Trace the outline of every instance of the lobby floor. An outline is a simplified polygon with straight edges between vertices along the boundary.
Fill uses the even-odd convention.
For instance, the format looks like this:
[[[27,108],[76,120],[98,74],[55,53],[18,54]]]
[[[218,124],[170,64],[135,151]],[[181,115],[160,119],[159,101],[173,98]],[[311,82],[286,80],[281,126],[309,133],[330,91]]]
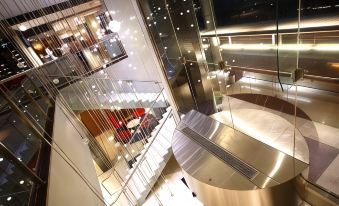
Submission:
[[[296,131],[295,152],[293,147],[294,137],[294,116],[280,111],[270,109],[235,98],[227,98],[224,96],[220,108],[223,112],[225,117],[222,122],[232,127],[234,123],[236,129],[280,150],[292,155],[301,160],[310,164],[310,168],[309,173],[304,176],[313,183],[335,194],[339,194],[339,156],[339,140],[338,136],[339,132],[338,128],[322,123],[301,118],[296,118],[298,131]],[[163,177],[159,178],[152,191],[147,198],[144,204],[148,206],[161,205],[181,205],[194,206],[203,205],[197,198],[193,197],[190,190],[181,180],[183,176],[181,171],[174,157],[171,157],[163,172]],[[229,110],[229,105],[231,105],[233,124]],[[122,201],[120,205],[128,205],[128,201]]]
[[[236,129],[254,138],[280,150],[290,155],[294,154],[296,158],[310,164],[308,174],[303,174],[308,180],[339,196],[339,193],[339,140],[338,136],[339,129],[320,123],[301,118],[296,119],[297,125],[295,147],[294,151],[294,125],[293,127],[294,116],[254,104],[235,98],[228,98],[224,95],[223,102],[219,106],[222,111],[224,117],[221,121],[225,124],[232,127],[234,123]],[[229,105],[231,105],[233,124],[229,110]]]

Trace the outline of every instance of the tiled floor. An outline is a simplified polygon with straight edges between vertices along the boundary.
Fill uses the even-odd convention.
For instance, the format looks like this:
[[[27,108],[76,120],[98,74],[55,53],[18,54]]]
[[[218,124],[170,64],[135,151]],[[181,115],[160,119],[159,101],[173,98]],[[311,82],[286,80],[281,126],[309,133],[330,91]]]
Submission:
[[[307,177],[310,182],[315,183],[328,190],[338,195],[339,187],[339,162],[338,157],[339,151],[338,147],[339,141],[339,129],[326,125],[297,117],[298,129],[296,133],[296,143],[295,157],[309,163],[310,164],[309,173]],[[289,154],[293,156],[293,116],[288,114],[283,113],[254,104],[234,98],[229,98],[231,107],[233,120],[235,124],[235,128],[263,142]],[[219,106],[225,114],[224,122],[232,127],[231,117],[229,110],[228,98],[224,97],[222,105]],[[288,120],[283,122],[283,119]]]
[[[336,194],[339,194],[339,178],[338,171],[339,159],[339,155],[336,156],[336,157],[327,168],[323,173],[318,179],[316,182],[318,184],[322,186],[332,192]]]

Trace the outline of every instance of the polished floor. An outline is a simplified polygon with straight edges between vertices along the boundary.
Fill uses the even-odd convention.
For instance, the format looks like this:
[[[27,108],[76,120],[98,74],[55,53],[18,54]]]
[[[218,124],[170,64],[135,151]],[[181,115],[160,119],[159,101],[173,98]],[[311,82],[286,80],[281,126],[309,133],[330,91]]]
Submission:
[[[294,130],[293,122],[294,116],[257,105],[238,99],[224,96],[222,102],[219,106],[225,115],[221,121],[232,127],[234,123],[236,129],[280,150],[301,160],[310,164],[309,171],[305,176],[312,182],[337,195],[339,194],[339,160],[338,156],[339,152],[339,139],[337,135],[339,134],[339,129],[326,125],[301,118],[297,118],[298,128],[295,133],[295,146],[294,144]],[[232,113],[232,119],[229,110],[230,105]]]
[[[225,114],[224,123],[232,127],[234,122],[236,129],[241,131],[265,143],[273,146],[301,160],[310,164],[310,168],[309,173],[305,175],[309,180],[328,191],[338,195],[339,193],[339,170],[339,137],[338,139],[339,130],[328,117],[323,123],[318,118],[315,122],[308,119],[296,118],[298,129],[295,134],[296,138],[295,150],[291,145],[294,140],[294,116],[277,110],[270,109],[235,98],[223,96],[222,104],[218,106]],[[174,158],[172,157],[163,172],[163,177],[160,177],[146,201],[143,205],[202,205],[197,198],[193,197],[190,191],[181,180],[182,174]],[[300,100],[299,104],[310,116],[312,119],[321,111],[313,111],[315,108],[306,108],[309,103],[306,97]],[[121,196],[120,201],[114,205],[129,205],[127,199]],[[265,90],[257,85],[252,85],[252,89]],[[242,88],[244,93],[249,92],[248,88]],[[229,111],[231,105],[233,124]]]

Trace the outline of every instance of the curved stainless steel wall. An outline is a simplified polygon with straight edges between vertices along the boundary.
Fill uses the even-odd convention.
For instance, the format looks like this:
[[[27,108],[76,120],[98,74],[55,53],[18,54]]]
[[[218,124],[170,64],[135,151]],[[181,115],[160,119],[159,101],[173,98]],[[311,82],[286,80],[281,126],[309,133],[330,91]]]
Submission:
[[[182,169],[185,178],[191,190],[196,193],[198,199],[208,206],[228,205],[237,206],[251,205],[252,206],[291,206],[298,205],[298,198],[294,184],[294,179],[304,170],[309,166],[307,164],[248,136],[196,111],[192,110],[183,119],[178,125],[174,134],[172,145],[174,155]]]

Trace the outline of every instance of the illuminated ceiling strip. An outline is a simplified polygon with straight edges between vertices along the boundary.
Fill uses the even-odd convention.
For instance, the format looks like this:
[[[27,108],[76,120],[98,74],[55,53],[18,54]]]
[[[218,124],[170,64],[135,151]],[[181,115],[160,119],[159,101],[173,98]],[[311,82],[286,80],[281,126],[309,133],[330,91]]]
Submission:
[[[207,36],[224,35],[241,33],[250,32],[259,32],[275,31],[276,29],[276,24],[272,22],[266,22],[268,23],[263,23],[245,24],[241,25],[224,27],[220,27],[215,30],[207,31],[202,31],[200,32],[201,36]],[[334,15],[330,17],[307,18],[303,18],[301,22],[300,23],[300,27],[301,29],[312,28],[317,28],[328,27],[339,26],[339,15]],[[298,25],[296,20],[292,20],[294,21],[282,21],[279,25],[279,30],[286,30],[297,29]]]
[[[222,44],[219,49],[226,50],[276,50],[278,49],[282,51],[312,51],[310,50],[328,52],[335,51],[339,51],[339,44],[288,44],[284,44],[277,46],[278,45],[266,44]],[[202,48],[208,48],[209,46],[208,44],[204,44]]]

